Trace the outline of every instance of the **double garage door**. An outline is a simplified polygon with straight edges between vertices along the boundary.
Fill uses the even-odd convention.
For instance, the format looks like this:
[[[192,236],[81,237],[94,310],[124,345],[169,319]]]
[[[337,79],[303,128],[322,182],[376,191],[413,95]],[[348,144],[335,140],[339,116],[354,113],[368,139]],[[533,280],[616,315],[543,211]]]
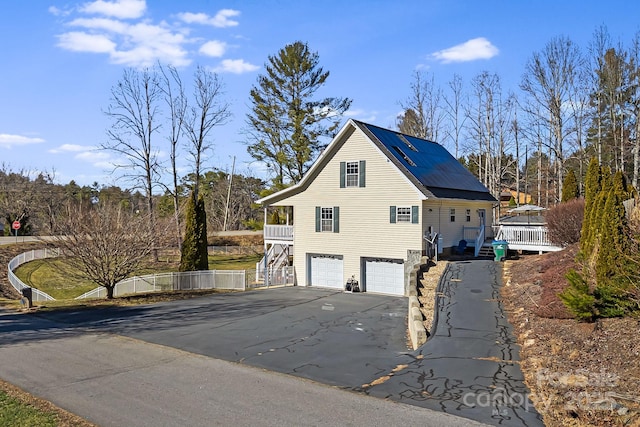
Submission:
[[[365,281],[364,286],[365,290],[369,292],[373,292],[397,295],[404,295],[404,264],[399,260],[377,259],[364,259],[361,265],[364,269],[363,277]],[[345,282],[344,269],[344,262],[342,256],[328,255],[310,255],[309,259],[310,269],[310,285],[340,289],[344,289]]]

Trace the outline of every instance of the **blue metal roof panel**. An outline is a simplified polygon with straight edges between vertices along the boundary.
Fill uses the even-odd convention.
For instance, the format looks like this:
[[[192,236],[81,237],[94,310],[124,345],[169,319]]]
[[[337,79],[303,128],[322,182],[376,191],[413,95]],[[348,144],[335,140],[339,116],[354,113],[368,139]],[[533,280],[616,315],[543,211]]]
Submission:
[[[398,162],[423,185],[438,197],[446,197],[445,194],[464,196],[459,198],[470,198],[484,200],[495,200],[484,185],[440,144],[360,122],[358,123],[366,127]],[[458,190],[456,191],[443,191],[445,190]],[[465,194],[461,192],[468,192],[471,194]]]

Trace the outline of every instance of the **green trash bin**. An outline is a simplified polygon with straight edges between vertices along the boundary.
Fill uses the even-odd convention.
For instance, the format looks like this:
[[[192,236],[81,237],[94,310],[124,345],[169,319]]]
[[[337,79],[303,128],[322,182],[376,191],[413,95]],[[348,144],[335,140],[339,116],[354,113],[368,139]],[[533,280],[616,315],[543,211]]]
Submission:
[[[508,247],[508,242],[504,240],[494,240],[492,243],[494,253],[495,257],[494,256],[494,261],[498,262],[502,261],[506,258]]]

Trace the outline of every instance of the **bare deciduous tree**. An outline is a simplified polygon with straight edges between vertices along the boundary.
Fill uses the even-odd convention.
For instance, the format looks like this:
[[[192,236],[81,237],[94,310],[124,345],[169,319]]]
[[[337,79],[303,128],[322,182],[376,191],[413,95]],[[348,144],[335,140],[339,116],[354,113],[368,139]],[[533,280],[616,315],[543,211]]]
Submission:
[[[193,185],[194,198],[198,200],[203,161],[205,160],[206,152],[212,148],[212,142],[209,135],[216,126],[224,124],[231,115],[229,104],[222,99],[224,86],[218,75],[199,66],[194,75],[194,100],[188,112],[184,125],[185,133],[189,142],[188,149],[193,161],[193,170],[195,181]]]
[[[403,110],[403,114],[398,119],[398,127],[401,132],[406,134],[433,141],[438,141],[440,130],[442,123],[442,111],[440,107],[442,94],[441,89],[435,85],[435,81],[433,75],[429,78],[424,72],[416,71],[413,76],[414,78],[410,85],[411,90],[411,94],[406,101],[399,103]]]
[[[452,79],[448,84],[451,90],[449,96],[445,96],[444,99],[446,104],[445,113],[449,120],[450,124],[450,128],[448,132],[448,139],[453,141],[455,157],[457,159],[459,158],[460,138],[465,122],[465,117],[462,110],[463,92],[463,85],[462,76],[455,74]]]
[[[583,65],[583,59],[579,49],[569,38],[560,37],[550,40],[542,51],[534,53],[527,63],[520,87],[530,98],[530,104],[538,108],[529,109],[528,114],[540,114],[539,119],[549,131],[549,139],[548,147],[553,155],[554,161],[557,188],[556,195],[556,202],[561,197],[565,155],[565,140],[568,134],[574,130],[567,124],[571,122],[566,106],[572,99],[571,93],[578,87],[576,80],[580,75],[580,69]]]
[[[175,224],[177,248],[180,249],[182,244],[182,233],[180,217],[180,206],[177,161],[179,144],[183,131],[188,104],[181,78],[176,68],[171,66],[163,67],[159,65],[159,69],[162,75],[161,89],[164,95],[164,99],[169,113],[170,132],[168,136],[170,147],[170,158],[172,178],[172,188],[167,188],[172,197],[174,210],[174,220]]]
[[[119,155],[124,162],[115,166],[127,170],[124,176],[132,181],[135,188],[143,188],[147,200],[148,218],[147,229],[151,232],[155,227],[153,190],[158,181],[160,166],[158,157],[159,149],[155,144],[155,136],[160,125],[159,118],[159,103],[163,94],[157,73],[154,69],[145,69],[141,71],[133,69],[125,69],[122,78],[111,90],[111,101],[105,113],[113,121],[111,128],[107,131],[109,139],[102,147]],[[154,256],[157,260],[157,250],[154,249]]]
[[[469,158],[477,162],[479,180],[490,190],[494,197],[499,198],[502,183],[513,166],[513,159],[506,157],[514,145],[512,136],[513,130],[513,112],[516,104],[512,96],[503,100],[501,82],[498,75],[484,72],[473,78],[472,83],[476,105],[467,112],[467,126],[472,141],[477,147],[477,154]],[[466,147],[471,152],[475,151],[473,147]]]
[[[59,248],[62,256],[70,267],[69,272],[72,276],[90,280],[107,290],[107,299],[112,299],[115,286],[118,282],[128,277],[140,267],[142,261],[149,256],[153,248],[153,233],[147,228],[148,214],[135,214],[115,203],[99,203],[93,206],[79,206],[71,208],[65,222],[58,224],[57,234],[47,243],[53,247]]]

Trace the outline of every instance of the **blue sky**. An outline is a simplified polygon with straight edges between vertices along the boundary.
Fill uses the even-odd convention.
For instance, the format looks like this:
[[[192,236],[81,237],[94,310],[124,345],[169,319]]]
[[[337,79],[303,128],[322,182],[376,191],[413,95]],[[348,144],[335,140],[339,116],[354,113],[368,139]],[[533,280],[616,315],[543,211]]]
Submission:
[[[499,74],[506,90],[518,87],[527,59],[555,36],[568,36],[585,50],[597,26],[606,25],[614,41],[629,42],[640,26],[640,3],[624,1],[471,0],[319,1],[289,0],[212,1],[206,0],[104,0],[90,1],[5,0],[0,15],[0,51],[3,58],[0,70],[0,161],[14,170],[55,170],[56,181],[126,185],[109,172],[113,154],[94,149],[105,141],[109,121],[102,111],[108,106],[111,87],[119,80],[125,67],[142,67],[160,61],[178,66],[187,81],[198,64],[216,71],[225,83],[226,99],[231,103],[233,116],[229,123],[214,130],[214,151],[205,166],[229,170],[236,155],[236,171],[262,176],[261,167],[250,162],[242,134],[249,103],[248,94],[269,55],[274,55],[286,44],[301,40],[319,54],[320,64],[332,74],[320,94],[354,99],[347,116],[384,127],[393,127],[400,103],[408,97],[413,71],[420,69],[433,73],[437,83],[444,87],[455,73],[462,76],[466,84],[483,70]]]

